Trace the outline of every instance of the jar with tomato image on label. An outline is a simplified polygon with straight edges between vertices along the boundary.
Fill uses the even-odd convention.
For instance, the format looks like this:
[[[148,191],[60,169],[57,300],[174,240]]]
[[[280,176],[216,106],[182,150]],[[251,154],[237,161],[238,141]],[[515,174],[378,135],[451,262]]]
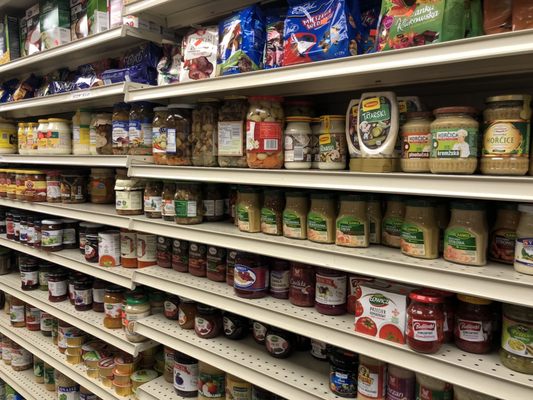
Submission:
[[[268,266],[264,265],[260,255],[243,252],[238,252],[235,262],[234,277],[234,289],[237,296],[245,298],[260,298],[264,297],[268,294],[269,280],[269,271]]]
[[[387,371],[387,365],[385,362],[361,355],[359,357],[358,377],[357,394],[357,398],[361,400],[385,400],[386,393]]]
[[[195,317],[194,324],[194,329],[197,336],[201,338],[208,339],[216,337],[221,333],[222,329],[222,316],[219,310],[213,307],[208,306],[203,304],[197,304],[197,313]]]
[[[457,297],[459,301],[455,323],[455,345],[460,349],[469,353],[482,354],[487,353],[491,351],[493,337],[492,318],[492,301],[490,300],[459,294]]]
[[[225,393],[226,393],[225,386],[226,373],[224,371],[200,361],[199,364],[198,387],[198,400],[220,399],[223,400],[226,398]]]
[[[190,243],[189,250],[188,271],[191,275],[201,277],[206,277],[207,261],[207,246],[203,244],[195,243]]]
[[[317,268],[316,275],[315,302],[315,308],[319,313],[327,315],[343,315],[346,311],[346,300],[347,278],[347,274],[340,271],[337,271],[325,268]]]
[[[274,327],[269,327],[266,334],[265,338],[265,342],[266,348],[269,353],[272,357],[279,358],[283,359],[289,357],[291,354],[295,345],[296,338],[294,334],[290,332]]]
[[[184,240],[180,240],[174,239],[172,242],[172,246],[171,265],[173,270],[180,272],[188,272],[189,256],[189,242]]]
[[[226,337],[233,340],[238,340],[242,339],[247,336],[249,329],[249,320],[242,316],[228,312],[223,312],[223,332]]]
[[[316,277],[315,266],[295,262],[291,262],[290,270],[289,293],[289,301],[294,305],[301,307],[313,307],[315,304],[315,295]]]
[[[415,394],[417,400],[429,400],[433,399],[446,400],[453,400],[453,386],[450,384],[439,379],[428,376],[417,372],[416,375],[416,383]]]
[[[198,397],[198,360],[176,351],[174,357],[175,362],[174,365],[174,388],[177,395],[187,398]]]
[[[444,317],[443,308],[444,298],[438,292],[427,289],[419,289],[414,291],[409,294],[411,302],[407,310],[407,343],[411,349],[417,352],[430,354],[438,352],[444,341]]]
[[[162,268],[171,268],[172,241],[172,239],[161,236],[157,236],[157,255],[156,253],[157,261],[157,265]]]
[[[252,324],[252,334],[254,339],[258,344],[263,345],[265,344],[266,337],[268,329],[268,326],[258,321],[253,321]]]
[[[329,382],[330,390],[337,396],[345,398],[356,398],[357,394],[357,379],[358,357],[356,353],[333,346],[327,346],[327,355],[330,365]]]
[[[387,400],[415,400],[415,372],[390,364],[388,365],[387,390]]]
[[[123,228],[120,231],[120,251],[121,265],[125,268],[137,268],[137,233]]]
[[[196,303],[192,300],[180,296],[180,302],[178,308],[178,322],[179,326],[183,329],[193,329],[195,324],[195,319],[197,312],[197,308]]]
[[[206,270],[206,275],[208,279],[213,281],[220,282],[224,282],[226,279],[226,249],[221,247],[209,246],[207,250],[206,261],[207,261]]]
[[[270,295],[275,298],[284,299],[289,299],[290,273],[290,265],[289,261],[276,259],[271,263],[272,267],[270,271]]]
[[[178,310],[180,300],[178,296],[172,295],[167,294],[167,295],[164,302],[164,314],[167,319],[172,320],[178,320],[179,311]]]
[[[226,263],[226,284],[232,287],[234,286],[234,275],[235,259],[237,255],[238,252],[234,250],[229,250],[228,248],[227,252]]]
[[[136,235],[137,241],[137,268],[142,268],[157,265],[157,236],[155,235],[142,233],[138,232]]]

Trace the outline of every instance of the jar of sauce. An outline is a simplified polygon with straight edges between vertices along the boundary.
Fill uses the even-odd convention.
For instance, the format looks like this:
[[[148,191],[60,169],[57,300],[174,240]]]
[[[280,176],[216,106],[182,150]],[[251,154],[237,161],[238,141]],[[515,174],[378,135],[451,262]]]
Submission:
[[[190,243],[189,249],[188,266],[188,271],[191,275],[201,277],[206,277],[207,259],[207,246],[203,244],[195,243]]]
[[[220,282],[224,282],[226,279],[226,249],[221,247],[209,246],[207,250],[207,254],[206,259],[207,263],[206,270],[206,275],[208,279],[213,281]]]
[[[114,285],[106,288],[104,296],[104,326],[108,329],[122,329],[122,306],[124,299],[124,291],[121,287]]]
[[[296,338],[294,334],[290,332],[274,327],[269,327],[266,334],[265,341],[266,348],[269,353],[272,357],[279,358],[283,359],[289,357],[291,354],[295,345]]]
[[[180,296],[180,302],[178,308],[178,322],[179,326],[183,329],[193,329],[195,325],[195,319],[197,312],[197,308],[196,303],[192,300]]]
[[[172,253],[171,260],[172,269],[179,272],[188,272],[189,264],[189,241],[174,239],[172,242]]]
[[[273,261],[271,270],[270,271],[270,295],[275,298],[284,299],[289,299],[290,273],[290,262],[283,260],[277,259]]]
[[[227,253],[226,264],[226,284],[232,287],[234,286],[234,277],[235,259],[238,253],[237,251],[228,249]]]
[[[174,375],[174,388],[177,395],[187,398],[196,398],[198,395],[198,360],[177,351],[175,352]]]
[[[357,380],[358,356],[356,353],[333,346],[328,346],[327,355],[330,365],[329,381],[331,390],[335,395],[346,398],[355,398],[357,395]]]
[[[482,354],[490,352],[492,345],[493,334],[492,319],[493,312],[492,305],[493,301],[466,295],[457,295],[459,302],[456,314],[454,337],[455,335],[455,345],[460,349],[469,353]]]
[[[104,313],[105,309],[104,300],[105,293],[105,289],[108,285],[108,283],[104,281],[99,279],[95,279],[93,283],[92,290],[93,303],[92,306],[93,311],[101,313]]]
[[[25,183],[25,200],[29,202],[42,202],[46,201],[47,188],[46,183],[46,174],[42,171],[35,170],[37,171],[27,171]]]
[[[167,319],[172,320],[176,320],[177,322],[179,315],[179,311],[178,309],[180,301],[178,296],[167,294],[167,295],[164,302],[164,314]]]
[[[62,174],[61,179],[61,199],[62,203],[67,204],[73,204],[82,203],[86,202],[87,194],[87,176],[78,172],[77,174]]]
[[[359,359],[357,394],[357,399],[361,400],[385,400],[386,393],[387,373],[387,365],[385,362],[369,357],[360,354]]]
[[[9,310],[11,326],[16,327],[23,327],[26,325],[25,318],[25,303],[21,300],[13,296],[11,297],[10,308]]]
[[[171,268],[172,239],[161,236],[157,236],[157,255],[156,253],[157,261],[157,265],[162,268]]]
[[[219,310],[213,307],[208,306],[201,304],[197,304],[197,313],[195,317],[194,324],[194,329],[197,336],[201,338],[208,339],[216,337],[221,333],[222,329],[222,318],[221,314]]]
[[[283,236],[296,239],[307,239],[307,217],[309,210],[309,200],[306,192],[296,191],[288,191],[286,194],[286,201],[285,208],[283,212]]]
[[[400,244],[402,253],[408,256],[426,259],[434,259],[439,257],[439,229],[436,216],[436,203],[430,200],[418,199],[408,199],[405,209],[405,216],[403,224],[401,226],[401,233]]]
[[[160,181],[148,181],[145,188],[144,193],[144,210],[146,217],[151,218],[157,219],[162,217],[162,197],[163,183]]]
[[[444,299],[438,292],[426,289],[419,289],[410,293],[409,297],[412,301],[407,310],[407,343],[411,349],[417,352],[430,354],[437,353],[444,341],[444,318],[443,307]]]
[[[89,186],[90,199],[91,203],[100,204],[113,204],[115,200],[114,186],[115,182],[114,170],[107,168],[92,168],[90,177]]]
[[[59,251],[63,249],[63,227],[62,220],[48,220],[44,219],[46,220],[42,220],[41,236],[41,248],[46,251],[50,251],[52,252]]]
[[[136,232],[122,228],[120,231],[120,251],[121,265],[125,268],[137,268],[138,261],[137,258],[137,236]]]
[[[247,298],[258,298],[265,297],[268,293],[269,268],[262,261],[260,255],[243,252],[238,252],[235,260],[234,285],[235,294],[240,297]]]
[[[33,261],[22,264],[19,260],[19,265],[21,280],[21,287],[23,291],[37,290],[39,287],[39,268],[37,263]]]
[[[75,307],[77,311],[86,311],[92,309],[93,300],[92,291],[92,287],[93,283],[92,279],[85,277],[77,279],[74,283]]]
[[[347,284],[347,274],[343,272],[324,268],[317,268],[316,275],[315,302],[315,308],[319,313],[327,315],[341,315],[346,313],[347,306],[346,302]]]
[[[61,203],[61,172],[57,170],[50,170],[46,172],[46,202],[51,203]]]
[[[520,204],[518,208],[520,212],[520,217],[516,232],[515,250],[514,257],[514,268],[517,272],[529,275],[533,275],[533,263],[530,256],[532,252],[533,224],[533,207],[529,204]]]
[[[41,310],[28,304],[26,304],[25,316],[26,322],[26,328],[31,331],[38,331],[40,330],[40,326]]]
[[[313,307],[315,304],[315,296],[316,276],[315,267],[310,265],[295,262],[291,262],[290,272],[289,293],[289,299],[292,304],[301,307]]]
[[[403,172],[412,172],[417,173],[430,172],[430,157],[432,145],[431,127],[432,115],[430,112],[418,111],[416,112],[408,112],[406,116],[408,120],[401,126],[401,139],[402,149],[401,168]]]
[[[247,336],[249,329],[249,320],[246,318],[239,315],[228,312],[224,312],[223,317],[223,332],[225,336],[229,339],[238,340],[242,339]]]
[[[336,220],[336,245],[347,247],[368,247],[369,243],[369,224],[367,214],[367,207],[366,196],[351,194],[345,194],[340,196],[340,205],[337,219]]]
[[[263,202],[261,210],[261,232],[267,234],[278,236],[283,235],[283,210],[285,206],[285,199],[284,192],[279,189],[268,189],[263,191]]]
[[[51,302],[61,302],[67,300],[68,296],[68,275],[66,271],[62,269],[57,269],[50,272],[48,276],[48,291],[49,295],[48,300]]]
[[[245,186],[239,186],[236,208],[237,225],[240,231],[252,233],[256,233],[261,231],[261,190],[255,187]]]

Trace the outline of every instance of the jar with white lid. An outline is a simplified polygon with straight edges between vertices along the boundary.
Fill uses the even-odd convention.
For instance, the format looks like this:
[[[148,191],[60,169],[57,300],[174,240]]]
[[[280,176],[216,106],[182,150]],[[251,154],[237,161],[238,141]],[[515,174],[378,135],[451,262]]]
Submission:
[[[284,132],[284,167],[287,169],[310,169],[312,164],[312,145],[311,137],[312,133],[310,125],[311,118],[303,116],[290,116],[286,118],[287,125]]]
[[[320,156],[319,151],[319,140],[321,123],[320,122],[320,118],[311,118],[311,127],[312,133],[311,138],[312,160],[312,164],[311,169],[318,169],[319,167]]]
[[[520,204],[518,208],[520,212],[520,218],[516,233],[515,253],[514,264],[514,269],[518,272],[530,275],[533,275],[533,205],[529,204]]]
[[[86,109],[78,109],[72,119],[72,154],[77,155],[87,155],[91,154],[90,149],[90,134],[91,114],[90,110]]]
[[[37,134],[38,140],[38,153],[41,154],[47,154],[47,141],[48,123],[48,119],[39,119],[38,122]]]
[[[319,141],[319,153],[320,157],[319,164],[319,169],[330,170],[344,170],[346,167],[346,161],[347,147],[345,131],[345,117],[341,115],[324,115],[320,117],[321,123]]]
[[[8,120],[0,118],[0,154],[16,154],[18,146],[17,143],[17,129],[15,124]]]
[[[36,122],[28,122],[26,128],[26,154],[31,155],[38,154],[38,128],[39,124]]]
[[[18,125],[17,135],[18,143],[18,154],[25,155],[27,154],[26,147],[27,149],[27,141],[26,137],[27,133],[27,124],[23,122],[19,122]]]
[[[48,121],[47,142],[45,154],[54,155],[67,155],[72,153],[72,132],[70,126],[69,121],[65,119],[55,118],[50,118]]]

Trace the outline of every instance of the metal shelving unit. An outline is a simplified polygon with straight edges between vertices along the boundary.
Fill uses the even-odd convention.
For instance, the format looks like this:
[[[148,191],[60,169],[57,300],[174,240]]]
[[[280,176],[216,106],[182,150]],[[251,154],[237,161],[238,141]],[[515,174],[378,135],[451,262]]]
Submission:
[[[124,168],[128,168],[134,161],[137,165],[141,165],[153,162],[153,157],[147,156],[95,155],[55,155],[57,156],[35,155],[6,154],[0,156],[0,163],[11,164],[40,165],[68,166],[91,167]]]
[[[184,397],[177,395],[171,383],[166,382],[163,376],[140,386],[137,390],[136,394],[137,400],[187,400]]]
[[[27,400],[53,400],[57,399],[56,392],[46,391],[44,384],[37,384],[34,379],[33,369],[22,371],[14,371],[11,367],[0,361],[0,378],[2,379],[20,394]]]
[[[20,288],[20,278],[19,274],[4,275],[0,281],[0,289],[11,295],[44,311],[118,348],[126,352],[135,356],[144,350],[158,345],[157,343],[150,341],[139,343],[132,343],[127,340],[123,329],[105,329],[103,325],[103,313],[98,313],[91,310],[82,312],[77,310],[67,301],[56,303],[52,303],[48,301],[48,292],[38,290],[28,291],[22,291]]]

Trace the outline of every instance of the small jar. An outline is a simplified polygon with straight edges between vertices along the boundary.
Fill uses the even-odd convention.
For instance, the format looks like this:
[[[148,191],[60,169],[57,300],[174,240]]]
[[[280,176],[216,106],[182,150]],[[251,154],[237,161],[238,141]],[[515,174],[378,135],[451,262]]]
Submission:
[[[455,331],[454,329],[455,344],[458,348],[469,353],[482,354],[490,352],[493,340],[492,336],[493,332],[492,322],[493,318],[492,301],[467,295],[457,295],[459,302],[455,318]]]
[[[75,174],[62,174],[61,179],[61,199],[62,203],[67,204],[75,204],[82,203],[86,202],[87,196],[87,177],[82,174],[77,173]]]
[[[318,340],[312,339],[311,340],[311,348],[310,352],[312,356],[316,359],[320,361],[326,361],[327,359],[327,344],[324,342]]]
[[[319,155],[320,159],[319,164],[319,169],[332,170],[343,170],[346,168],[347,152],[347,147],[345,129],[345,116],[341,115],[324,115],[320,117],[321,123],[319,142]]]
[[[179,316],[179,308],[178,310],[180,300],[178,296],[167,294],[164,303],[164,314],[167,319],[177,321]]]
[[[152,152],[155,164],[162,165],[167,165],[166,153],[168,124],[167,121],[169,114],[168,107],[155,107],[153,111],[154,111],[154,118],[152,122]]]
[[[261,231],[261,192],[258,188],[246,186],[240,186],[238,194],[238,201],[236,205],[236,213],[239,231],[240,230],[244,232],[256,233]]]
[[[118,286],[113,285],[106,288],[104,296],[104,312],[105,314],[103,323],[105,328],[110,329],[122,329],[122,306],[124,299],[124,290]]]
[[[113,169],[103,168],[92,168],[90,177],[89,186],[90,199],[91,203],[100,204],[113,204],[115,200],[115,191],[114,193],[115,178]]]
[[[283,210],[285,206],[285,198],[283,190],[278,189],[267,189],[263,191],[263,204],[261,210],[261,232],[267,234],[278,236],[283,235]]]
[[[218,126],[218,165],[221,167],[230,167],[247,168],[246,151],[246,117],[248,105],[247,98],[243,96],[226,96],[219,111]]]
[[[62,269],[56,269],[50,272],[48,276],[48,294],[49,292],[48,300],[51,302],[61,302],[67,300],[68,296],[68,275],[66,271]]]
[[[26,304],[26,311],[25,309],[26,317],[25,315],[26,323],[26,328],[30,331],[39,331],[40,329],[40,324],[41,310],[28,304]]]
[[[161,236],[157,236],[157,265],[162,268],[171,268],[172,241],[172,239]]]
[[[400,245],[403,254],[413,257],[428,259],[435,259],[439,257],[439,228],[437,224],[436,211],[436,204],[430,200],[416,199],[409,199],[406,204],[404,221],[401,227],[401,234]]]
[[[346,301],[347,287],[347,274],[343,272],[324,268],[317,268],[316,273],[315,302],[315,308],[319,313],[327,315],[341,315],[345,313],[347,305]]]
[[[502,203],[497,206],[496,220],[490,232],[488,249],[489,249],[488,258],[494,261],[513,265],[515,251],[516,233],[520,217],[520,213],[516,204],[514,203]]]
[[[217,130],[218,126],[218,118],[219,100],[212,98],[198,99],[197,107],[192,114],[192,162],[194,166],[214,167],[218,166],[217,156],[218,154],[218,134]]]
[[[269,327],[266,334],[265,341],[265,345],[268,352],[272,357],[281,359],[289,357],[293,351],[295,344],[296,339],[294,334],[290,332],[277,328],[273,327]]]
[[[92,286],[92,297],[93,301],[92,306],[92,310],[100,313],[104,313],[105,309],[104,301],[105,293],[105,289],[108,285],[107,282],[99,279],[95,279]]]
[[[474,391],[470,389],[464,388],[453,384],[453,390],[454,400],[497,400],[496,398],[491,396]]]
[[[208,306],[201,304],[197,304],[197,313],[195,317],[194,328],[196,335],[201,338],[208,339],[213,338],[219,336],[222,330],[222,318],[221,314],[219,310],[213,307]]]
[[[404,197],[397,195],[392,195],[387,197],[387,203],[386,210],[383,216],[382,223],[382,237],[381,241],[383,245],[395,248],[401,248],[401,230],[405,217],[405,208]]]
[[[121,155],[128,154],[129,144],[129,119],[130,105],[122,102],[121,103],[117,103],[113,106],[112,125],[112,147],[114,155]]]
[[[444,299],[438,292],[429,290],[419,289],[410,293],[409,297],[412,301],[407,310],[407,343],[412,350],[422,353],[433,354],[439,351],[444,340],[444,320],[443,305]]]
[[[122,267],[127,268],[137,268],[138,261],[137,256],[137,236],[136,232],[126,229],[122,228],[120,231],[120,255],[121,263]]]
[[[242,339],[247,336],[249,329],[249,320],[246,318],[239,315],[230,313],[228,312],[224,312],[223,317],[223,332],[225,336],[229,339],[234,340],[238,340]]]
[[[358,374],[357,399],[364,400],[385,400],[387,379],[387,364],[383,361],[362,355],[360,355],[359,358]]]
[[[149,218],[162,218],[162,197],[163,183],[160,181],[147,181],[144,192],[144,211],[145,215]]]
[[[311,203],[309,212],[307,216],[307,236],[308,240],[319,243],[330,244],[335,243],[335,224],[337,213],[336,199],[334,194],[330,193],[313,193],[311,196]]]
[[[271,296],[275,298],[284,299],[289,299],[290,275],[290,263],[285,260],[274,260],[272,267],[270,271],[270,287],[269,291]]]
[[[179,396],[187,398],[196,398],[198,395],[198,360],[177,351],[175,353],[174,376],[174,380],[173,378],[175,392]]]
[[[401,127],[401,144],[402,148],[401,163],[401,167],[403,172],[419,173],[430,172],[430,158],[432,141],[431,130],[432,114],[429,112],[411,112],[406,114],[407,120]]]
[[[59,170],[46,171],[46,202],[51,203],[61,203],[61,174]]]
[[[141,180],[133,178],[131,179],[124,176],[117,177],[115,185],[115,207],[118,215],[143,215],[143,196],[144,184]]]
[[[97,234],[99,230],[103,229],[104,227],[103,225],[86,222],[79,222],[78,237],[79,249],[82,255],[86,254],[85,253],[86,235],[89,234],[93,234],[93,235]]]
[[[195,106],[191,104],[172,104],[168,106],[167,128],[166,159],[168,165],[185,166],[192,165],[192,139],[191,135],[192,127],[192,117]]]
[[[16,198],[16,191],[17,187],[16,182],[16,170],[7,170],[6,173],[6,197],[11,200],[17,199]]]
[[[207,246],[204,244],[194,243],[190,243],[189,247],[188,266],[188,271],[191,275],[201,277],[205,277],[207,268]]]
[[[243,252],[238,252],[235,259],[234,286],[235,293],[238,297],[249,298],[258,298],[265,297],[268,293],[268,288],[269,270],[267,265],[262,260],[260,255]]]
[[[96,234],[86,234],[85,239],[85,252],[84,256],[86,261],[90,263],[97,263],[99,260],[99,236]]]
[[[313,307],[315,304],[315,297],[316,275],[315,266],[295,262],[291,262],[290,274],[289,299],[292,304],[301,307]]]
[[[514,268],[517,272],[529,275],[533,275],[533,263],[531,259],[533,244],[533,207],[529,204],[520,204],[518,208],[520,214],[520,218],[518,226],[517,225],[514,259]]]
[[[41,262],[39,266],[39,290],[44,291],[48,291],[48,279],[49,273],[53,271],[55,269],[54,268],[53,264]]]
[[[311,119],[312,118],[300,116],[290,116],[286,118],[287,125],[284,132],[284,167],[287,169],[310,169],[312,161],[312,148],[311,137],[312,133],[310,125]]]
[[[154,314],[159,314],[164,312],[164,302],[165,296],[163,292],[156,290],[152,290],[148,292],[150,305],[151,309],[151,314],[156,315]]]
[[[93,300],[92,291],[93,280],[83,277],[74,281],[75,310],[79,311],[87,311],[92,309]]]
[[[224,219],[224,191],[222,186],[218,184],[211,183],[207,183],[205,186],[203,203],[204,215],[204,220],[208,222],[215,222],[220,221]]]
[[[225,282],[226,278],[226,249],[221,247],[210,246],[207,248],[206,263],[206,273],[207,279],[218,282]]]
[[[176,184],[172,181],[164,181],[163,184],[161,209],[161,213],[163,220],[168,221],[175,221],[176,211],[175,212],[174,198],[176,190]]]
[[[359,358],[357,354],[347,350],[332,346],[328,346],[327,355],[330,364],[329,383],[330,389],[335,395],[346,398],[355,398],[357,395],[357,376],[358,360]]]
[[[11,297],[10,308],[9,310],[11,326],[14,327],[25,327],[26,323],[25,322],[25,303],[21,300],[15,297]]]
[[[362,195],[348,194],[340,195],[340,205],[335,227],[336,231],[335,245],[346,247],[369,247],[369,223],[367,213],[367,208],[366,197]]]
[[[53,155],[67,155],[72,153],[72,131],[69,120],[57,118],[50,118],[48,121],[47,142],[44,154]],[[41,149],[39,147],[39,151],[42,155]]]
[[[173,270],[180,272],[188,272],[189,264],[189,242],[184,240],[180,240],[174,239],[172,242],[172,252],[171,265]]]
[[[307,217],[309,210],[309,200],[306,192],[296,192],[298,191],[290,192],[286,192],[286,204],[283,213],[283,236],[296,239],[307,239]]]
[[[25,188],[24,195],[26,201],[31,202],[45,202],[46,200],[47,192],[46,175],[43,171],[34,170],[26,172]]]
[[[129,147],[128,154],[137,155],[152,155],[152,122],[154,117],[152,104],[148,102],[135,102],[137,103],[132,103],[129,115],[128,130],[128,143]]]
[[[47,313],[43,312],[41,312],[40,329],[42,335],[46,337],[51,337],[54,323],[56,321],[53,316]]]
[[[180,296],[180,301],[178,309],[178,323],[181,329],[193,329],[195,325],[195,319],[197,312],[197,308],[196,303],[192,300]]]
[[[137,320],[147,317],[151,314],[151,309],[148,297],[142,294],[133,294],[135,295],[128,296],[126,300],[126,306],[125,311],[126,323],[125,328],[127,340],[133,343],[139,343],[147,340],[147,338],[135,332],[135,324]]]
[[[252,335],[255,342],[261,345],[265,345],[266,335],[269,327],[266,325],[258,321],[253,321],[252,324]]]
[[[175,222],[178,224],[198,224],[202,222],[203,218],[203,204],[202,189],[200,183],[182,182],[181,181],[176,183],[176,192],[174,197],[175,213]]]
[[[77,240],[78,236],[78,220],[68,219],[62,219],[63,234],[62,241],[64,249],[74,249],[78,248],[78,244]]]

